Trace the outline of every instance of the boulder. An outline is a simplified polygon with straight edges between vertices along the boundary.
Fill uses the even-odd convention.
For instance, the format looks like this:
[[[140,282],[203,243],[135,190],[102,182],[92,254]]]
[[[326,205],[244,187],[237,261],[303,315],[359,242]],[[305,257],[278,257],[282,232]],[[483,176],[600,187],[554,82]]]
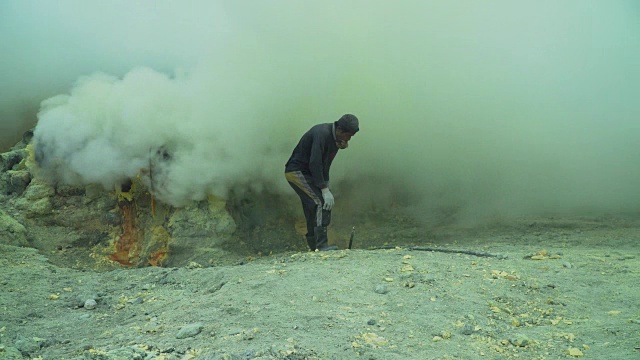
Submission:
[[[0,209],[0,242],[8,245],[19,246],[24,246],[28,245],[26,228],[19,222]]]
[[[38,180],[33,180],[23,192],[21,196],[14,201],[15,207],[24,212],[25,216],[30,217],[36,217],[51,214],[53,207],[51,201],[51,197],[54,196],[54,189],[49,185]]]
[[[15,150],[8,152],[0,154],[0,171],[4,171],[13,170],[14,166],[18,165],[24,159],[26,155],[26,151],[23,149],[19,150]]]
[[[6,172],[5,182],[6,180],[5,190],[6,194],[10,195],[11,194],[21,195],[25,191],[27,187],[30,183],[32,179],[30,172],[26,170],[18,170],[14,171],[10,170]]]
[[[236,229],[236,225],[234,220],[226,209],[226,203],[224,200],[210,196],[208,202],[201,202],[180,208],[176,209],[169,220],[168,225],[173,238],[202,238],[210,241],[213,238],[223,238],[232,235]]]

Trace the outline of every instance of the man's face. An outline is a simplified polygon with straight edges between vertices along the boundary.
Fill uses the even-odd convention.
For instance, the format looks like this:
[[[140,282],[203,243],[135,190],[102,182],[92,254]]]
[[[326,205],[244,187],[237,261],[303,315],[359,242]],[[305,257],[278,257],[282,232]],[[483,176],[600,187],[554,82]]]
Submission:
[[[348,147],[348,143],[353,135],[355,134],[347,132],[346,132],[341,129],[337,129],[336,132],[336,143],[339,149],[345,149]]]

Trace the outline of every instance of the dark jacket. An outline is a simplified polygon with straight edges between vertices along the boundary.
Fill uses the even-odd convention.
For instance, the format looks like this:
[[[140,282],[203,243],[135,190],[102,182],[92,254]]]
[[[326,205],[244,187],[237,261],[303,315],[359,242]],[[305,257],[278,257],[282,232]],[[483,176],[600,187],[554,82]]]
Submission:
[[[325,123],[314,126],[303,135],[285,166],[285,172],[296,171],[301,171],[303,174],[312,178],[312,184],[320,188],[324,188],[328,186],[329,178],[329,170],[332,162],[338,151],[334,131],[334,123]]]

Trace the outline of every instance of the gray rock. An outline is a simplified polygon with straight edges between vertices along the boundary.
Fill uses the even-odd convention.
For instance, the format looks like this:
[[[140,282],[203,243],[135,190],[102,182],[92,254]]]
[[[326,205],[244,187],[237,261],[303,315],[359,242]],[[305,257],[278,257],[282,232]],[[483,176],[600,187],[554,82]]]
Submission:
[[[513,345],[519,347],[526,347],[530,342],[530,341],[526,336],[522,335],[516,335],[510,338],[509,337],[509,342]]]
[[[196,336],[197,335],[201,332],[203,328],[203,324],[201,323],[196,323],[192,324],[186,325],[180,329],[176,336],[177,339],[183,339]]]
[[[385,284],[381,284],[377,286],[376,287],[374,291],[379,294],[384,294],[388,293],[389,290],[387,285]]]
[[[475,329],[473,325],[467,323],[462,327],[461,332],[464,335],[471,335],[474,333]]]
[[[93,300],[95,301],[99,299],[98,294],[94,293],[87,292],[76,296],[75,299],[71,300],[73,302],[71,306],[80,307],[84,307],[86,302],[89,300]]]
[[[19,351],[24,354],[31,354],[39,351],[43,344],[45,340],[40,338],[30,337],[19,336],[16,340],[14,344]]]
[[[92,310],[96,308],[97,304],[97,302],[93,299],[87,299],[84,304],[84,308],[88,310]]]

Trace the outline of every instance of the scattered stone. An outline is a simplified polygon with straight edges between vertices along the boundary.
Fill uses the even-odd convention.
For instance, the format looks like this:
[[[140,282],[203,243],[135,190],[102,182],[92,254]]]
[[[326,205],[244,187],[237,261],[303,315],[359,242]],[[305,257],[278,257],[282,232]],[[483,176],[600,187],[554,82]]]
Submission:
[[[160,350],[160,353],[164,353],[169,354],[176,352],[176,351],[175,347],[171,346],[167,348],[165,348]]]
[[[241,334],[242,341],[243,340],[253,340],[258,332],[258,329],[254,328],[255,329],[245,331],[243,330]]]
[[[449,331],[445,330],[443,330],[440,335],[443,339],[449,339],[451,338],[453,334]]]
[[[512,345],[520,347],[526,347],[530,342],[530,341],[526,336],[522,335],[517,335],[509,339],[509,341]]]
[[[405,282],[404,281],[403,286],[409,288],[413,288],[415,287],[415,283],[411,282]]]
[[[568,269],[571,269],[572,267],[571,263],[567,262],[564,262],[562,263],[563,267],[564,267]]]
[[[88,310],[92,310],[96,308],[97,304],[97,302],[93,299],[87,299],[84,304],[84,308]]]
[[[379,294],[384,294],[388,293],[388,286],[384,284],[382,284],[377,286],[376,285],[375,292]]]
[[[84,307],[86,302],[91,299],[97,302],[98,296],[96,293],[87,292],[86,294],[81,294],[76,296],[74,299],[70,300],[71,302],[71,306],[78,307],[76,308]]]
[[[461,332],[464,335],[471,335],[474,333],[474,329],[475,330],[473,325],[467,323],[462,327]]]
[[[152,359],[155,354],[151,354],[147,353],[144,348],[137,346],[132,346],[130,347],[121,348],[108,351],[100,350],[91,348],[86,350],[84,354],[84,358],[90,360],[107,360],[126,359],[137,360],[148,359]]]
[[[203,268],[203,266],[196,262],[192,261],[185,267],[188,269],[199,269]]]
[[[368,325],[375,325],[377,323],[375,319],[369,319],[367,322]]]
[[[14,344],[17,349],[23,354],[27,354],[29,355],[39,351],[44,344],[44,339],[33,337],[29,337],[19,336],[16,340]]]
[[[141,296],[134,298],[127,301],[127,303],[132,304],[141,304],[145,301],[144,300]]]
[[[570,348],[566,350],[566,354],[570,356],[577,357],[581,357],[584,355],[582,351],[577,348]]]
[[[555,254],[551,254],[546,250],[542,250],[540,251],[539,251],[534,254],[529,254],[523,257],[523,259],[534,260],[559,259],[561,258],[561,256],[562,252],[558,252]]]
[[[362,333],[362,338],[365,342],[366,343],[375,347],[385,345],[389,342],[385,339],[385,338],[374,333],[364,333],[363,335]]]
[[[201,323],[196,323],[192,324],[186,325],[180,329],[176,336],[177,339],[183,339],[196,336],[197,335],[201,332],[203,328],[203,324]]]

